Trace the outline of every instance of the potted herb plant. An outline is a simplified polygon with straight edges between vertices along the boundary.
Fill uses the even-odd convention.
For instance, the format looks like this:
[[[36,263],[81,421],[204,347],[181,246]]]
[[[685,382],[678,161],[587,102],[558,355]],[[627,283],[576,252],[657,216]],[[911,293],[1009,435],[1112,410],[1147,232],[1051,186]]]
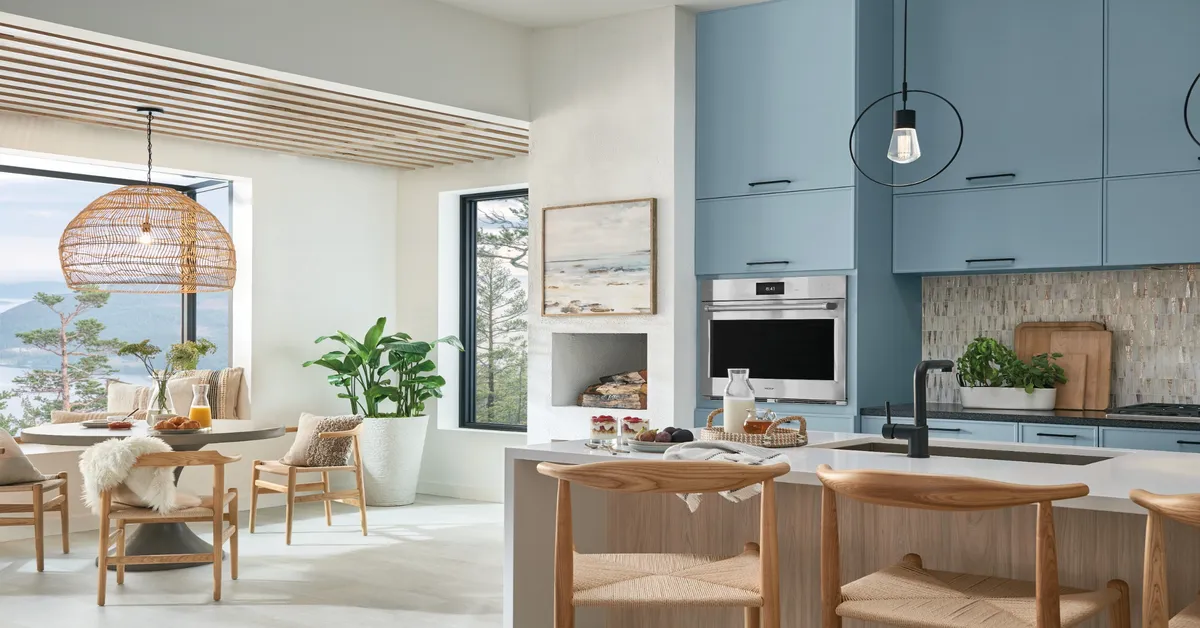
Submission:
[[[346,350],[334,350],[303,364],[322,366],[332,371],[326,381],[342,390],[337,396],[349,402],[351,413],[364,416],[362,438],[362,460],[367,502],[373,506],[394,506],[411,504],[414,500],[428,421],[424,405],[430,398],[441,398],[445,379],[433,373],[437,366],[428,356],[439,342],[463,350],[457,337],[449,336],[431,342],[415,341],[404,332],[384,336],[386,318],[380,317],[361,341],[341,331],[333,335],[319,337],[316,342],[334,341],[344,346]]]
[[[1056,393],[1055,384],[1067,382],[1064,370],[1054,362],[1063,355],[1059,353],[1034,355],[1028,363],[1020,359],[1013,350],[993,338],[979,337],[970,343],[956,364],[962,406],[970,408],[1037,410],[1046,410],[1055,408]]]

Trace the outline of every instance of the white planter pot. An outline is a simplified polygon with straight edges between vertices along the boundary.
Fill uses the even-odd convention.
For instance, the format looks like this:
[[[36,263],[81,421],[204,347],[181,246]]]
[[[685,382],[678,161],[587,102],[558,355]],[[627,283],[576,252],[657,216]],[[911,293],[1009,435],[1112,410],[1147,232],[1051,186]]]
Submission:
[[[428,416],[407,418],[364,418],[361,438],[362,460],[367,504],[371,506],[398,506],[411,504],[415,500],[418,478],[428,422]]]
[[[1049,410],[1055,407],[1057,389],[1035,389],[1033,393],[1028,393],[1022,388],[978,387],[960,387],[961,403],[965,408],[1028,410]]]

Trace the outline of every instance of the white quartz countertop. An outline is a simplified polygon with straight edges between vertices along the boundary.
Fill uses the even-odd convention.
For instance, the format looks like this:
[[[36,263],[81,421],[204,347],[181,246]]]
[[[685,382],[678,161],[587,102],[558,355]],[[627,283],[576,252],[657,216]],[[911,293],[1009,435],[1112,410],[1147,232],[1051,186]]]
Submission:
[[[936,456],[926,459],[911,459],[902,454],[830,449],[829,445],[858,443],[881,440],[876,436],[827,432],[809,432],[810,444],[804,447],[777,450],[789,457],[792,471],[778,480],[787,483],[817,485],[816,469],[823,463],[837,469],[869,469],[960,476],[1032,485],[1083,483],[1091,487],[1089,496],[1057,503],[1064,507],[1120,512],[1140,513],[1145,512],[1129,500],[1128,493],[1135,487],[1162,494],[1200,493],[1200,454],[1126,450],[1089,447],[1049,446],[973,441],[931,439],[931,445],[963,448],[1056,453],[1112,457],[1106,460],[1082,466],[1058,464]],[[661,454],[614,454],[587,448],[583,440],[507,448],[507,460],[546,461],[573,464],[619,459],[661,459]]]

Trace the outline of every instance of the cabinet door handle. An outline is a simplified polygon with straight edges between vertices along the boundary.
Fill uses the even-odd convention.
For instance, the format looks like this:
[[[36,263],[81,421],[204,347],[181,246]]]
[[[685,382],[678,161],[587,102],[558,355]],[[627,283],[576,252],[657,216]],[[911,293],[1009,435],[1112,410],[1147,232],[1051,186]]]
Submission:
[[[787,184],[793,183],[788,179],[779,179],[777,180],[771,180],[752,182],[748,183],[750,187],[755,187],[764,185]]]
[[[969,176],[965,177],[966,181],[970,182],[1003,178],[1016,178],[1016,173],[997,173],[999,174],[981,175]]]
[[[784,260],[778,260],[774,261],[763,261],[747,262],[746,265],[749,266],[782,265],[786,265],[790,264],[790,261]]]
[[[1014,257],[1005,257],[1003,258],[978,258],[965,260],[965,264],[988,263],[996,263],[1015,264],[1016,258]]]
[[[1193,445],[1200,446],[1200,441],[1177,440],[1177,444],[1184,445]]]
[[[928,427],[929,431],[946,432],[960,432],[963,430],[960,428],[948,428]]]
[[[1035,435],[1042,437],[1065,438],[1075,439],[1079,436],[1074,434],[1070,434],[1048,433],[1039,432]]]

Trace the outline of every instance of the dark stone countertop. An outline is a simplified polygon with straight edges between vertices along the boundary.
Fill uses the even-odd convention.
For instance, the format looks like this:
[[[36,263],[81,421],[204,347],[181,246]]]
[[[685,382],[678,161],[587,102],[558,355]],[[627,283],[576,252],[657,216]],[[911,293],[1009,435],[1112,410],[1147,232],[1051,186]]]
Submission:
[[[1052,424],[1151,429],[1167,429],[1193,431],[1200,431],[1200,422],[1193,421],[1151,420],[1112,418],[1106,417],[1105,411],[1050,410],[1034,411],[978,409],[967,409],[957,404],[931,403],[928,406],[928,417],[943,419]],[[893,404],[891,408],[893,417],[913,418],[913,404]],[[862,408],[860,416],[881,417],[885,416],[885,408],[881,406]]]

